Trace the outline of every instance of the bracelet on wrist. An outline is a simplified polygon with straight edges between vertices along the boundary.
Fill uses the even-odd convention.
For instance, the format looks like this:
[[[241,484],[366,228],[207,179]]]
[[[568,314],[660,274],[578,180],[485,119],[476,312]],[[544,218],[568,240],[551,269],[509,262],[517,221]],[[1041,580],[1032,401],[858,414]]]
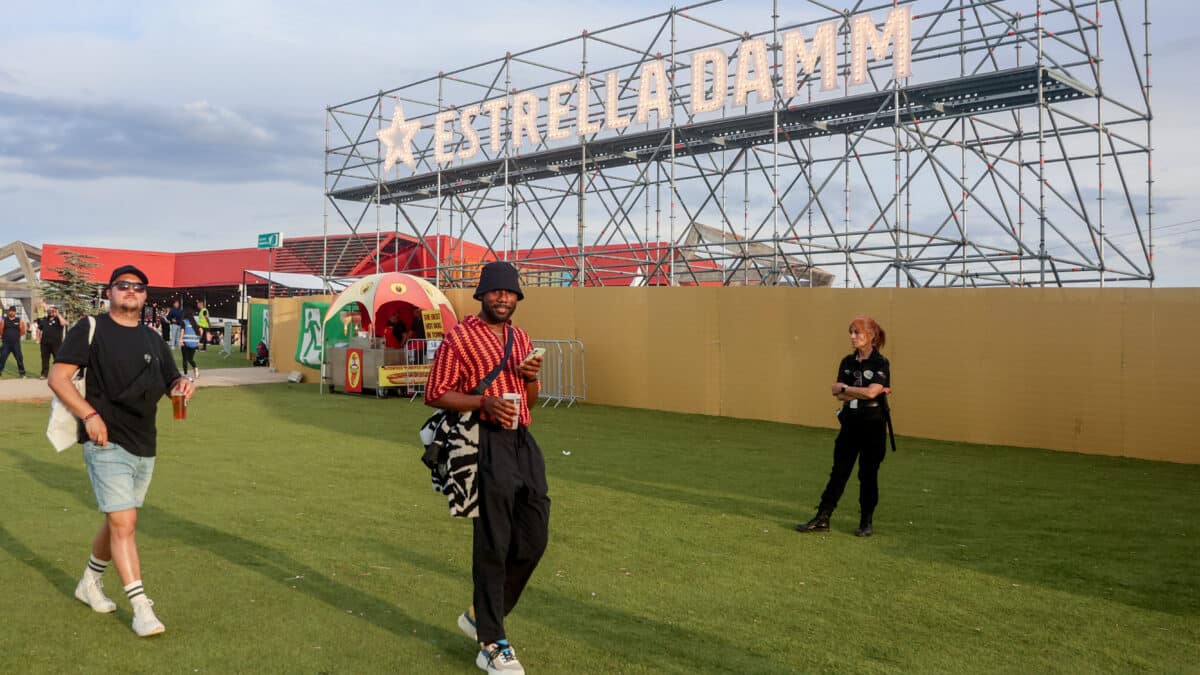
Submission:
[[[99,417],[99,413],[96,411],[92,411],[92,412],[84,416],[82,420],[85,424],[94,417]]]

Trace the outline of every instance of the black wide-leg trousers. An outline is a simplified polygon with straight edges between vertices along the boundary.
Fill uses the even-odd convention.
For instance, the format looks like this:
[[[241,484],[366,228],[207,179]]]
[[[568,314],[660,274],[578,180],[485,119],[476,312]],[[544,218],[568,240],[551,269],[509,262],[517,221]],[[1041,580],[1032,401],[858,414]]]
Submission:
[[[515,606],[541,558],[547,545],[550,504],[542,452],[525,426],[510,431],[485,422],[481,424],[478,472],[479,516],[474,523],[473,560],[474,602],[478,640],[486,645],[507,637],[502,622]]]
[[[827,485],[822,495],[819,510],[832,512],[837,506],[857,460],[859,467],[858,476],[860,484],[859,500],[861,513],[870,518],[878,503],[878,470],[886,455],[886,423],[878,407],[857,410],[843,409],[840,415],[841,429],[835,441],[834,462]]]

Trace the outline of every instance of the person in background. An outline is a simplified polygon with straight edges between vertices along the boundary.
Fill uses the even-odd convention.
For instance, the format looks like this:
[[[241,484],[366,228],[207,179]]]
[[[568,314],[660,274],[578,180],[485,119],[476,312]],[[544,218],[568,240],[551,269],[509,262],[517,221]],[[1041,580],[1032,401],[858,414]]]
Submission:
[[[177,299],[172,302],[171,307],[167,313],[166,318],[170,326],[169,331],[171,348],[175,349],[180,347],[180,336],[182,328],[183,313],[180,306],[180,301]]]
[[[255,357],[252,363],[253,366],[264,367],[269,365],[269,349],[264,341],[260,341],[256,348]]]
[[[41,367],[40,379],[44,380],[48,377],[51,361],[61,346],[66,332],[66,326],[54,305],[47,305],[47,315],[37,321],[42,366]]]
[[[194,371],[193,376],[197,380],[200,376],[199,369],[195,361],[195,354],[200,345],[200,338],[201,330],[197,324],[193,312],[189,309],[185,309],[182,314],[181,353],[183,364],[183,372],[184,376],[188,375],[189,364]]]
[[[878,470],[886,454],[886,437],[890,416],[887,406],[887,394],[891,392],[892,373],[889,360],[880,353],[886,339],[885,332],[874,319],[860,315],[849,324],[849,339],[853,351],[840,362],[831,395],[844,404],[838,414],[841,428],[834,445],[834,463],[815,516],[807,522],[795,526],[799,532],[827,532],[830,528],[830,520],[857,460],[860,486],[860,523],[855,536],[866,537],[873,535],[873,514],[878,502]]]
[[[4,316],[0,318],[0,375],[2,375],[6,365],[9,354],[14,356],[17,364],[19,378],[26,378],[26,373],[21,346],[21,341],[27,332],[26,321],[18,316],[18,305],[11,305]]]
[[[31,327],[33,331],[32,339],[40,344],[40,321],[48,315],[48,311],[49,305],[44,297],[42,298],[35,307],[34,323]]]
[[[141,638],[165,632],[144,589],[135,529],[153,475],[157,443],[156,420],[158,401],[170,390],[191,399],[195,385],[177,371],[170,348],[140,322],[149,282],[142,270],[127,264],[112,271],[107,291],[111,310],[92,319],[84,317],[69,330],[49,376],[49,387],[70,412],[80,420],[79,439],[95,497],[105,519],[92,541],[90,557],[74,596],[97,613],[114,613],[117,605],[104,594],[100,580],[110,563],[114,563],[133,611],[132,630]],[[81,396],[71,381],[80,368],[86,368],[86,394]]]
[[[392,349],[402,349],[405,344],[405,340],[407,329],[404,323],[401,319],[399,309],[388,318],[385,330],[385,343],[387,348]]]
[[[196,320],[201,332],[201,351],[206,351],[209,340],[211,326],[210,321],[209,311],[204,300],[200,300],[197,304],[198,308],[196,315]]]

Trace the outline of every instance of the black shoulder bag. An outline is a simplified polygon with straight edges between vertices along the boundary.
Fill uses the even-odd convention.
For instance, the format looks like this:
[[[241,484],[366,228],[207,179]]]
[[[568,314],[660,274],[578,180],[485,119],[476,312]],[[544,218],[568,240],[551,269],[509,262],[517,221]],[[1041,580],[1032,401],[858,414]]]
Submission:
[[[438,471],[438,467],[446,465],[448,452],[455,439],[460,440],[469,435],[462,429],[465,424],[459,411],[439,409],[421,426],[420,435],[425,449],[422,461],[429,470]],[[482,395],[501,373],[511,354],[514,331],[509,329],[502,358],[494,368],[470,393],[474,395]],[[479,411],[472,411],[470,415],[472,422],[477,422]]]

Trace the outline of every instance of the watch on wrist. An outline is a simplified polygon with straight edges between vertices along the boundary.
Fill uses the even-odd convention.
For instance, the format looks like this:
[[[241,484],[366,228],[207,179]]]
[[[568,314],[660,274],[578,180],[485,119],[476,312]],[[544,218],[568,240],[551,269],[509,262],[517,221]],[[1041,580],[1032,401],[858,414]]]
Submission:
[[[848,387],[846,384],[842,384],[841,393],[844,394],[847,392]]]

